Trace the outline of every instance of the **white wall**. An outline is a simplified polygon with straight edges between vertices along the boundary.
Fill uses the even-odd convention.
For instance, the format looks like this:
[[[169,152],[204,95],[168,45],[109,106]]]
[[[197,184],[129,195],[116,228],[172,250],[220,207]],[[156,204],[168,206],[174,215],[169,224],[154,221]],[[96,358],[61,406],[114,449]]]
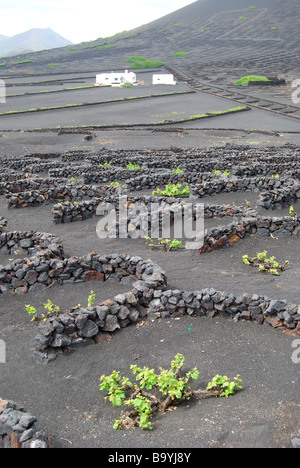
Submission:
[[[115,83],[116,84],[120,84],[128,82],[132,84],[136,82],[136,74],[132,72],[129,72],[129,73],[125,71],[124,73],[107,73],[97,74],[96,77],[96,84],[105,84],[110,85]]]
[[[175,85],[176,83],[175,79],[174,81],[174,76],[171,74],[155,74],[153,75],[152,84],[164,84]]]

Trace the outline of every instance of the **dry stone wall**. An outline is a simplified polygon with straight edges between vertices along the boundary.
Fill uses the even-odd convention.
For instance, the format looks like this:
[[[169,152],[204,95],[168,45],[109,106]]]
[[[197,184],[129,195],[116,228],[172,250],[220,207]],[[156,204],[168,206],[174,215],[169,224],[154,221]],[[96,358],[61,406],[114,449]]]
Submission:
[[[37,429],[37,419],[29,413],[20,405],[12,401],[4,400],[0,400],[0,448],[50,448],[49,442],[44,432]]]
[[[35,357],[42,362],[48,362],[56,358],[57,354],[66,349],[73,349],[81,345],[99,343],[104,332],[113,332],[145,318],[152,320],[174,316],[188,315],[213,317],[217,315],[237,321],[241,319],[254,321],[259,324],[267,323],[275,328],[300,333],[300,304],[290,304],[285,300],[276,300],[263,296],[245,293],[240,296],[235,296],[230,293],[209,288],[196,291],[188,291],[167,289],[165,272],[155,264],[149,264],[139,280],[133,282],[132,288],[128,293],[120,294],[95,306],[84,308],[80,307],[73,309],[69,312],[50,318],[38,325],[38,333],[35,338]]]
[[[209,287],[194,291],[168,289],[166,272],[154,262],[122,253],[104,255],[94,252],[81,257],[65,257],[61,240],[49,233],[8,231],[6,217],[0,216],[0,251],[6,253],[21,252],[20,258],[0,266],[0,293],[25,294],[30,291],[38,291],[54,284],[74,284],[90,281],[122,283],[127,285],[129,290],[90,307],[76,306],[69,311],[50,316],[36,326],[33,338],[35,358],[42,363],[48,363],[63,351],[85,345],[99,343],[107,335],[144,319],[153,320],[184,315],[213,317],[217,315],[237,321],[241,319],[270,324],[274,328],[300,336],[300,305],[256,294],[242,293],[238,296]],[[205,196],[215,193],[253,190],[258,193],[260,207],[271,210],[300,199],[299,172],[299,148],[289,146],[283,151],[275,148],[266,150],[241,147],[222,149],[222,159],[219,153],[220,149],[208,149],[200,154],[198,149],[182,150],[176,148],[156,151],[149,159],[149,151],[132,152],[103,150],[96,154],[77,151],[61,154],[29,155],[19,158],[0,158],[4,170],[0,175],[0,194],[7,197],[9,207],[27,207],[49,202],[54,203],[52,214],[54,222],[73,222],[95,216],[97,208],[103,200],[117,206],[119,194],[150,189],[169,183],[189,183],[192,194],[190,200],[162,197],[158,197],[165,209],[175,205],[180,209],[186,203],[195,204]],[[232,219],[229,223],[205,230],[203,246],[198,250],[200,254],[231,245],[250,234],[261,236],[299,236],[300,220],[298,215],[280,217],[262,216],[254,209],[237,206],[204,204],[204,218]],[[17,403],[0,400],[0,448],[47,448],[48,441],[44,434],[36,429],[36,419]],[[138,229],[140,221],[134,209],[139,202],[148,207],[159,199],[157,197],[130,194],[127,223]],[[124,170],[124,161],[140,164],[143,168],[139,172]],[[104,185],[118,178],[123,179],[124,191]],[[212,170],[229,171],[230,177],[214,174]],[[48,177],[37,177],[33,174],[48,171]],[[173,174],[171,170],[178,167],[182,170],[182,174]],[[99,167],[109,160],[110,168]],[[83,180],[70,181],[70,177],[79,177]],[[102,187],[89,185],[98,182]],[[120,228],[116,222],[115,234]]]
[[[0,216],[0,234],[4,232],[7,232],[8,228],[7,230],[7,220],[2,216]]]

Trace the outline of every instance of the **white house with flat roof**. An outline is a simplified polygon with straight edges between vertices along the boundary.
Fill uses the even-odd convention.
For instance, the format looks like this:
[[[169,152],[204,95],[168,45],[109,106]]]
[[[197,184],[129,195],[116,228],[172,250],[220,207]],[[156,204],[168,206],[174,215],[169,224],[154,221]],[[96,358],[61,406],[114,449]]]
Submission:
[[[171,74],[153,74],[152,83],[153,85],[158,84],[172,85],[176,85],[177,82],[174,80],[174,76]]]
[[[128,83],[132,84],[136,83],[136,74],[133,72],[128,72],[128,70],[125,70],[125,72],[115,73],[114,72],[97,74],[96,77],[96,82],[95,84],[99,86],[103,85],[110,86],[120,86],[126,83]]]

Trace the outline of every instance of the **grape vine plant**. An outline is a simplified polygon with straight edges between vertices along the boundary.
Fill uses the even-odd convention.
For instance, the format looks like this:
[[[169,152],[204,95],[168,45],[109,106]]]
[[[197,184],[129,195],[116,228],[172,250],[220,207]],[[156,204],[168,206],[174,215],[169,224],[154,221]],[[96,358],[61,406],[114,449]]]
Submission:
[[[193,397],[198,398],[202,398],[211,396],[220,397],[228,397],[236,392],[237,389],[244,388],[240,385],[241,381],[239,374],[231,381],[226,375],[215,375],[212,380],[208,383],[206,389],[201,389],[193,390],[187,385],[190,379],[198,380],[199,376],[199,372],[196,367],[182,375],[181,374],[182,369],[185,359],[183,355],[178,353],[171,362],[171,368],[166,370],[160,367],[160,373],[156,373],[153,368],[145,367],[141,368],[136,365],[131,365],[132,372],[136,377],[137,384],[132,383],[127,377],[122,377],[119,372],[114,370],[109,376],[102,375],[100,379],[99,390],[108,392],[105,399],[111,402],[113,406],[120,407],[124,405],[132,408],[128,411],[123,412],[120,419],[115,420],[114,429],[129,428],[137,426],[143,429],[153,429],[150,419],[157,413],[164,413],[168,410],[172,409],[180,403]]]

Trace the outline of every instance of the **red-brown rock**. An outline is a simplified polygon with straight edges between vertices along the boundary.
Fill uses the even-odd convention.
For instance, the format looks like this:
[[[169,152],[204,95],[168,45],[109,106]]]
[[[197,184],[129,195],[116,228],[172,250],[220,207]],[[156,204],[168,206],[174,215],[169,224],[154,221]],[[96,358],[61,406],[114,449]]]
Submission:
[[[99,272],[95,270],[87,270],[83,275],[84,282],[85,281],[98,281],[103,282],[104,280],[104,274]]]

